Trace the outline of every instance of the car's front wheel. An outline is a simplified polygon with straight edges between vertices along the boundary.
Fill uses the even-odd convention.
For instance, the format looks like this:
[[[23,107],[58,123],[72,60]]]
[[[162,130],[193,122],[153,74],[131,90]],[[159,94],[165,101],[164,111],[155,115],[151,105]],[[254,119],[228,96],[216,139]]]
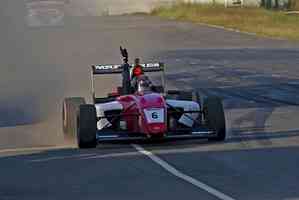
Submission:
[[[77,137],[78,147],[81,148],[95,148],[97,144],[96,134],[97,130],[97,122],[96,109],[94,105],[90,105],[86,104],[85,105],[81,105],[79,111],[77,118]]]
[[[226,136],[225,116],[221,99],[217,97],[208,97],[204,102],[203,108],[204,116],[205,121],[208,127],[216,132],[216,136],[214,137],[212,137],[208,140],[217,141],[224,141]]]

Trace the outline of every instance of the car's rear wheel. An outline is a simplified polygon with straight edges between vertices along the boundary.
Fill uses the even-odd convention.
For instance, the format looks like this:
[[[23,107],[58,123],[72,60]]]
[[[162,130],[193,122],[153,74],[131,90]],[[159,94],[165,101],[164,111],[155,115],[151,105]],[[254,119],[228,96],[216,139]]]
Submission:
[[[152,88],[154,92],[159,93],[163,93],[164,92],[164,88],[163,85],[154,85]]]
[[[214,137],[209,138],[209,140],[214,141],[221,141],[225,140],[226,135],[225,116],[221,99],[217,97],[208,97],[204,102],[203,108],[204,118],[206,123],[208,127],[216,132],[216,136]]]
[[[83,104],[85,104],[85,102],[84,98],[78,97],[70,97],[72,98],[68,98],[64,99],[63,104],[62,112],[63,130],[64,136],[67,138],[75,138],[76,132],[76,123],[77,113],[79,110],[79,106]]]
[[[87,105],[80,105],[80,107],[77,119],[77,137],[78,147],[81,148],[95,148],[97,144],[96,136],[97,126],[97,120],[96,109],[94,105],[90,105],[86,104]]]
[[[169,90],[168,92],[167,90],[167,94],[166,98],[171,99],[179,100],[192,101],[200,102],[200,96],[198,92],[194,91],[185,91],[173,90]]]

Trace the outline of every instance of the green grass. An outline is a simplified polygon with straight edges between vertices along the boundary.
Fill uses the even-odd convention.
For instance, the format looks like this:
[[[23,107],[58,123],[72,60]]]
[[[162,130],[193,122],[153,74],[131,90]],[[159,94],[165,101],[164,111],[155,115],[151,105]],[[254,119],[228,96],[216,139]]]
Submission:
[[[290,8],[291,10],[295,10],[299,11],[299,0],[290,0]]]
[[[169,19],[184,21],[189,21],[197,23],[204,23],[213,25],[217,25],[242,31],[256,33],[257,35],[266,36],[289,39],[292,40],[299,40],[299,15],[286,15],[284,12],[267,10],[262,8],[225,8],[219,5],[215,6],[211,6],[198,4],[184,3],[179,3],[169,7],[161,7],[153,10],[151,14],[157,16]]]

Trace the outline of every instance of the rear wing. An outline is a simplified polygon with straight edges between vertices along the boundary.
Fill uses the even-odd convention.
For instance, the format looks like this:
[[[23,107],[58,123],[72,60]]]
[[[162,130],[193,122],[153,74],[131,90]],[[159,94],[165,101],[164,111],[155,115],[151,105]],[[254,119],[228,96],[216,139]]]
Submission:
[[[92,73],[93,75],[110,74],[118,74],[123,72],[122,65],[92,65]],[[145,64],[139,64],[143,67],[143,71],[146,72],[157,72],[161,71],[164,72],[164,63],[147,63]],[[132,66],[134,65],[129,65]]]
[[[124,71],[123,66],[127,67],[128,65],[129,64],[126,64],[122,65],[92,65],[91,78],[91,82],[92,96],[95,104],[98,98],[96,97],[95,90],[95,86],[94,82],[97,75],[114,74],[122,74],[123,78],[122,90],[125,91],[124,94],[127,94],[126,90],[127,80],[131,85],[130,80],[130,78],[124,78],[127,76],[122,72]],[[144,73],[145,72],[163,72],[161,73],[162,81],[162,85],[165,86],[165,72],[164,63],[147,63],[145,64],[140,64],[143,68]],[[129,72],[129,76],[132,72],[133,67],[130,67]],[[134,65],[130,65],[128,66],[133,66]]]

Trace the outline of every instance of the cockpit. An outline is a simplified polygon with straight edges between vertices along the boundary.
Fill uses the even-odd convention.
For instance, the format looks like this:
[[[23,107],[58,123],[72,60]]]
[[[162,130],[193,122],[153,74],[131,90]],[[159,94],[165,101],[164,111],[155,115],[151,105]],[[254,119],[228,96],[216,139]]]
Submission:
[[[151,90],[152,86],[151,82],[147,76],[143,75],[137,78],[137,92],[141,93],[148,92],[153,91]]]

